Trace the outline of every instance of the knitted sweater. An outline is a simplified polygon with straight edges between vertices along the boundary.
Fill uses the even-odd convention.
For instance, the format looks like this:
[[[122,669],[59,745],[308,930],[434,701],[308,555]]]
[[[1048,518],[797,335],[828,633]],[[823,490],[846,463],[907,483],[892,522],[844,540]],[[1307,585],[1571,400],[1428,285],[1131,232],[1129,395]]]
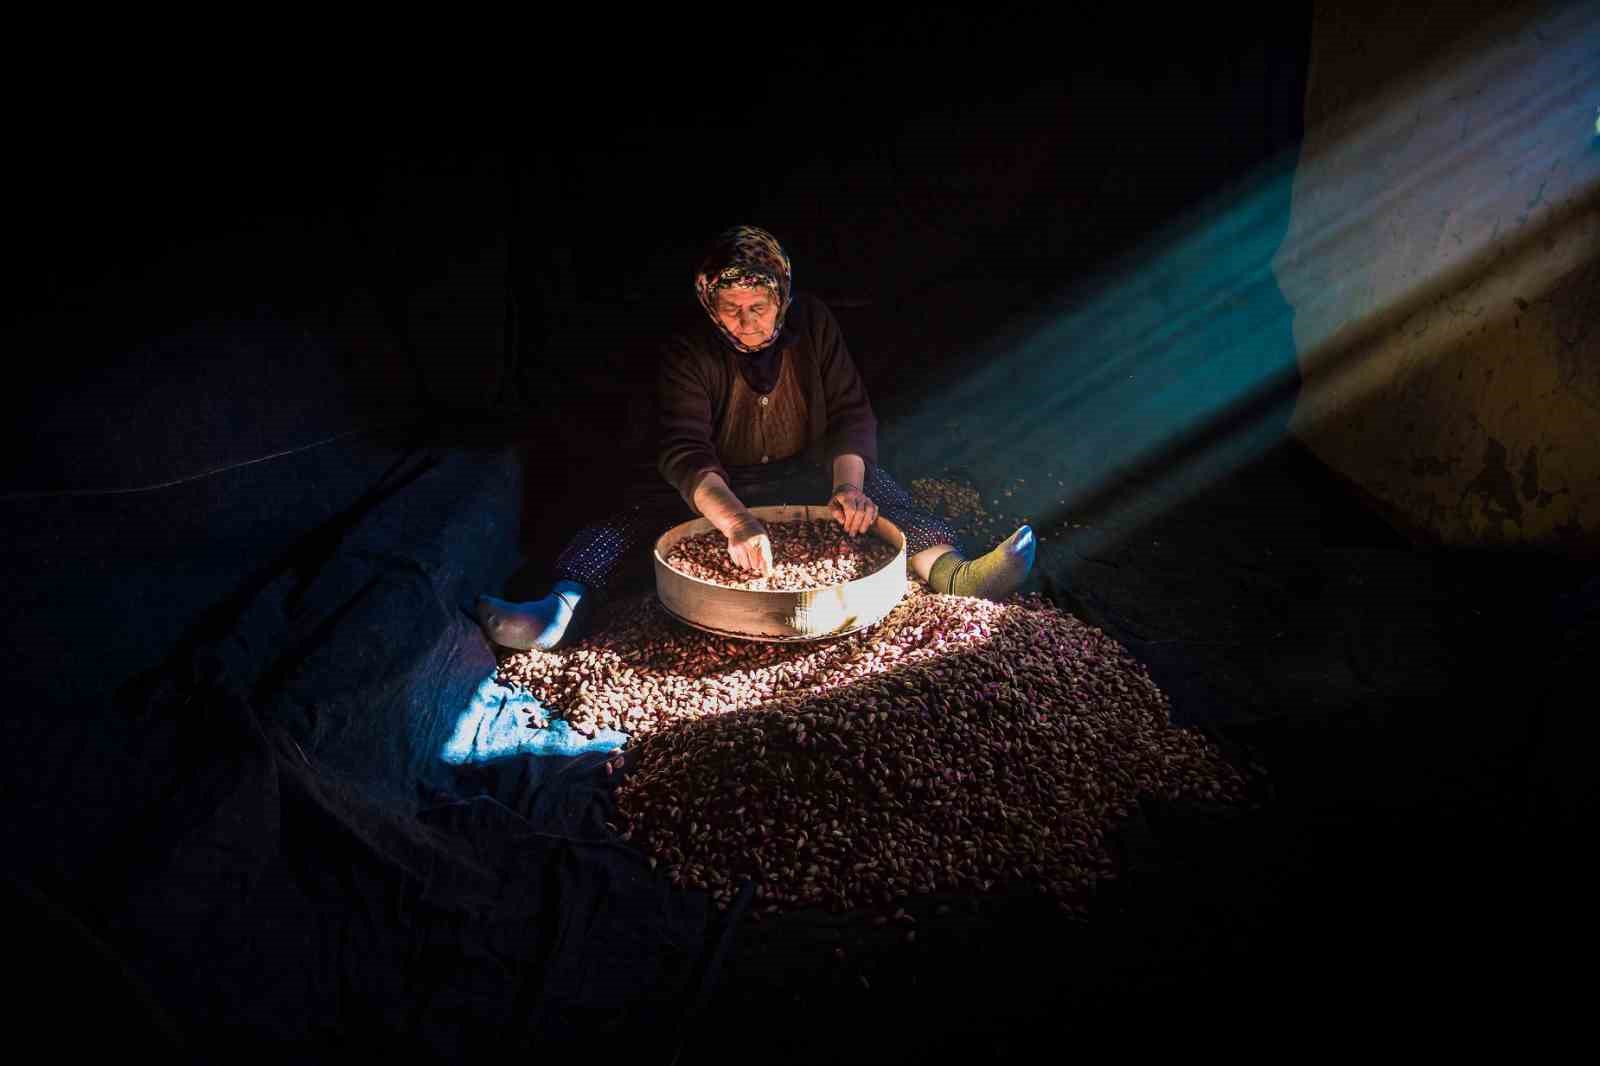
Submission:
[[[721,438],[741,354],[734,352],[708,320],[675,334],[664,347],[657,380],[661,437],[657,464],[659,472],[692,505],[694,489],[712,471],[732,483],[713,442]],[[863,383],[831,311],[818,298],[796,292],[784,326],[796,375],[805,391],[809,422],[807,450],[818,464],[827,468],[838,455],[855,454],[874,464],[877,459],[876,421]]]

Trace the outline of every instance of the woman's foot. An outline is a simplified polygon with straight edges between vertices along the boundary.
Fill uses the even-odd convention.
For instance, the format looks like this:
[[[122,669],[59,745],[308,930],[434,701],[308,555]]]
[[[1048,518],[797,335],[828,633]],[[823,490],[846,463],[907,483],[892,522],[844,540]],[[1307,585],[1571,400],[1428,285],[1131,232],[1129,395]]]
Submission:
[[[996,548],[974,560],[965,560],[953,550],[933,562],[927,581],[934,592],[997,600],[1002,600],[1016,592],[1029,577],[1036,553],[1036,541],[1030,526],[1024,524]]]
[[[514,603],[487,596],[479,596],[475,611],[481,626],[492,641],[501,646],[521,650],[539,649],[550,650],[557,646],[566,635],[582,598],[582,587],[570,582],[559,582],[554,590],[543,599],[522,603]]]

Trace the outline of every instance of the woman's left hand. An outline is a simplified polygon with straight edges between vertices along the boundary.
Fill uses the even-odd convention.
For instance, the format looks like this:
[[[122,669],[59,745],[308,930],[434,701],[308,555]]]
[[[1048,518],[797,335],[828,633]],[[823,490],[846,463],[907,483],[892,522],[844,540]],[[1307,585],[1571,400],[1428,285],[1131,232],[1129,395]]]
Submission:
[[[848,485],[835,492],[828,503],[834,517],[851,536],[866,532],[876,520],[879,513],[877,505],[860,489]]]

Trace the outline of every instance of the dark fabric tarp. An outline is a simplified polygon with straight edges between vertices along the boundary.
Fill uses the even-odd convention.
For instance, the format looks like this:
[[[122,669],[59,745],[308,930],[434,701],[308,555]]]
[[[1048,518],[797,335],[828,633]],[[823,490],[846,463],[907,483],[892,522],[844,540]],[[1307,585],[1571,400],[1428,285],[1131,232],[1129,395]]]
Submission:
[[[672,891],[639,857],[606,837],[610,795],[600,756],[516,757],[463,768],[438,754],[495,658],[463,606],[516,567],[522,476],[514,449],[367,436],[365,459],[306,456],[219,475],[246,480],[169,491],[220,495],[209,516],[192,498],[77,497],[7,502],[21,543],[38,563],[7,578],[13,602],[36,607],[7,621],[16,670],[6,790],[11,937],[39,975],[19,1005],[71,1048],[179,1042],[198,1059],[388,1051],[450,1058],[515,1049],[637,1045],[647,1060],[668,1060],[708,966],[714,924],[704,898]],[[273,516],[308,478],[322,504],[289,519]],[[87,1007],[123,1024],[104,1027],[75,1023]],[[285,544],[285,522],[306,523],[322,520]],[[235,538],[218,535],[224,514],[236,515]],[[138,610],[173,621],[140,628]],[[188,564],[222,550],[229,559]]]

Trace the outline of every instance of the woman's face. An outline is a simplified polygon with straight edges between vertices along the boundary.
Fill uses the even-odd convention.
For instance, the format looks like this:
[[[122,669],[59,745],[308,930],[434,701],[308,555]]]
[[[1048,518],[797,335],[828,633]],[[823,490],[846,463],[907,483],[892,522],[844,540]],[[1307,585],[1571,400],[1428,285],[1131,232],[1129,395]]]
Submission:
[[[716,297],[715,308],[718,316],[725,328],[748,347],[762,347],[773,335],[779,310],[774,293],[765,287],[731,286],[720,291]]]

